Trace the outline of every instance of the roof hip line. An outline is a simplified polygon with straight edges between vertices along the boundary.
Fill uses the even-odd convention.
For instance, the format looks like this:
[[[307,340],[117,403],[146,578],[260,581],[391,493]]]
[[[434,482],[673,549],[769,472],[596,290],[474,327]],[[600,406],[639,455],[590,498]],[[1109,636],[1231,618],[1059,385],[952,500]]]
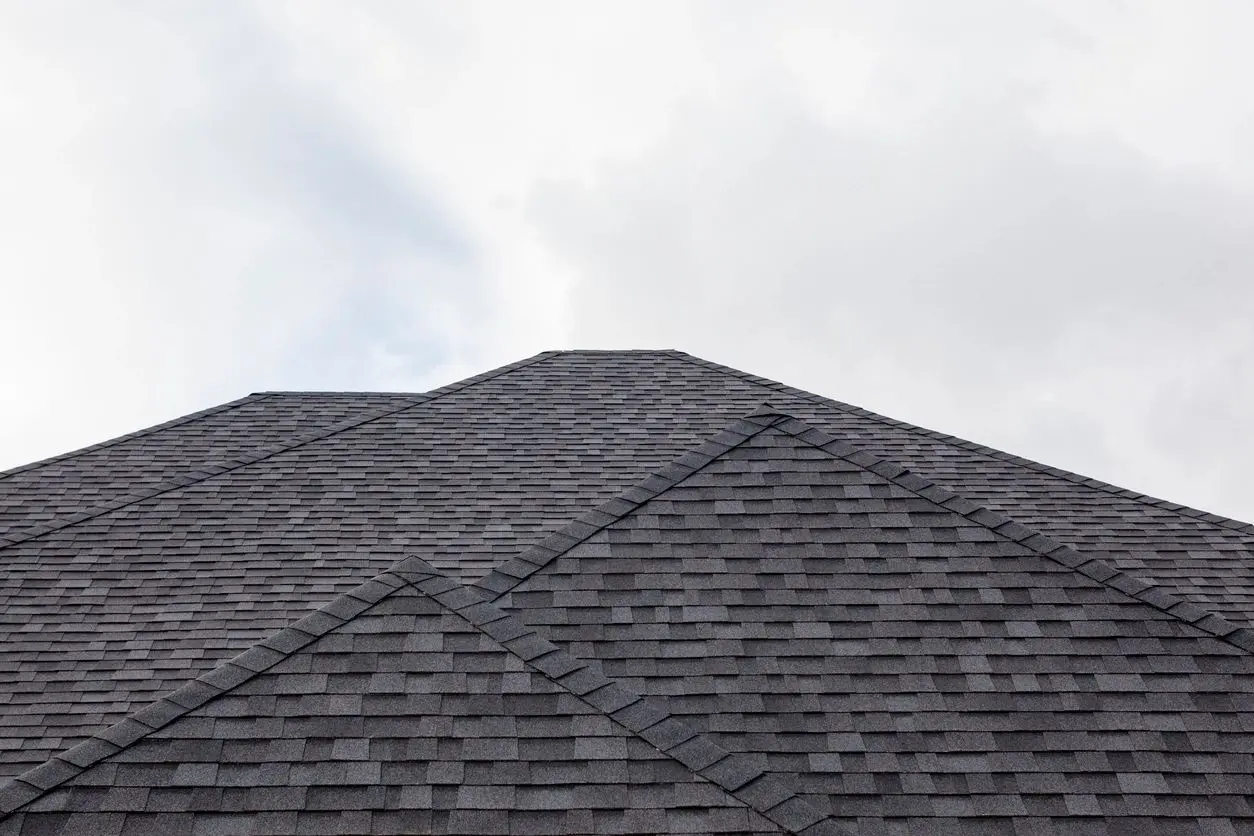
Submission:
[[[670,713],[658,700],[641,696],[603,674],[599,665],[579,658],[541,636],[538,631],[484,598],[483,591],[456,582],[416,555],[399,561],[390,571],[497,642],[545,678],[700,777],[711,782],[788,833],[803,836],[849,836],[846,831],[800,796],[793,787],[753,763],[749,756],[729,752]]]
[[[559,352],[548,351],[416,396],[414,401],[400,407],[389,406],[315,431],[293,436],[286,441],[263,449],[254,454],[218,462],[206,463],[187,473],[156,484],[141,491],[129,493],[83,511],[0,536],[0,549],[7,548],[156,497],[168,492],[193,485],[262,461],[271,457],[416,407],[425,405],[446,396],[536,363],[549,359]],[[243,403],[247,398],[233,404]]]
[[[821,405],[833,408],[886,425],[919,433],[929,438],[1001,461],[1007,462],[1162,510],[1171,511],[1186,517],[1238,532],[1254,535],[1254,524],[1157,498],[1072,472],[1050,466],[955,436],[893,419],[863,408],[837,401],[772,380],[754,375],[676,350],[671,350],[665,353],[700,367],[716,371]]]
[[[471,586],[488,594],[493,602],[498,600],[555,558],[588,539],[656,496],[685,480],[721,456],[787,417],[766,403],[746,416],[615,497],[580,515],[545,538],[494,569]]]
[[[790,416],[786,416],[774,425],[776,429],[833,456],[862,468],[952,513],[956,513],[1037,554],[1165,613],[1245,652],[1254,654],[1254,628],[1242,626],[1168,591],[1125,572],[1106,560],[1079,551],[966,498],[888,459],[874,455]]]
[[[766,404],[740,419],[696,449],[675,460],[634,487],[581,516],[497,568],[471,586],[488,594],[493,603],[563,554],[688,477],[723,454],[769,428],[777,429],[834,457],[852,463],[952,513],[956,513],[1045,558],[1148,605],[1245,652],[1254,654],[1254,628],[1244,626],[1119,569],[1108,561],[1074,549],[913,472],[898,463],[865,451]]]
[[[190,423],[255,402],[269,398],[277,393],[254,393],[235,400],[180,417],[91,445],[2,471],[0,471],[0,480],[83,455]]]
[[[222,664],[95,735],[0,786],[0,821],[74,778],[220,696],[227,694],[366,612],[403,588],[412,588],[492,639],[532,670],[640,739],[783,829],[799,836],[848,836],[847,832],[801,797],[781,779],[756,766],[748,756],[730,753],[676,718],[657,701],[636,694],[603,674],[598,666],[575,657],[484,598],[482,592],[453,581],[424,560],[413,555]]]
[[[409,584],[389,570],[338,596],[330,602],[123,719],[0,786],[0,821],[64,783],[214,699],[239,687],[338,627],[354,619]]]

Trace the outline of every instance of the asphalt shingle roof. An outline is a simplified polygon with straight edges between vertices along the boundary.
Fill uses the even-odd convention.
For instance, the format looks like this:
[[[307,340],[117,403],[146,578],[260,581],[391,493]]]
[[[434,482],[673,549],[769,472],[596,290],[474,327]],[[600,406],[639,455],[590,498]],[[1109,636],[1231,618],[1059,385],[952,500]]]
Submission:
[[[423,395],[269,393],[0,476],[0,777],[44,765],[4,790],[9,801],[66,780],[66,749],[140,709],[199,675],[223,677],[229,660],[327,603],[404,559],[459,602],[406,627],[373,609],[267,671],[127,747],[0,824],[11,829],[106,827],[238,831],[226,816],[252,811],[257,828],[395,832],[400,810],[426,810],[409,820],[417,830],[526,832],[557,819],[504,813],[468,823],[465,813],[528,787],[525,768],[509,768],[461,797],[410,777],[376,798],[351,781],[273,785],[290,791],[262,816],[244,790],[218,780],[244,761],[187,758],[156,740],[227,710],[205,739],[227,745],[232,718],[248,717],[312,748],[256,762],[294,768],[328,760],[314,726],[378,717],[363,706],[447,698],[473,674],[486,723],[527,672],[528,696],[561,698],[578,747],[600,747],[577,736],[615,711],[566,698],[605,672],[614,688],[647,696],[652,732],[626,724],[627,770],[663,763],[690,768],[649,803],[572,807],[567,832],[682,832],[683,827],[753,832],[843,827],[854,833],[1034,832],[1254,833],[1250,686],[1254,589],[1249,526],[1068,474],[674,352],[550,352]],[[558,643],[583,673],[517,670],[513,641]],[[493,647],[469,609],[495,598],[525,634]],[[308,789],[335,785],[370,802],[347,818],[316,809]],[[411,576],[376,607],[436,606]],[[365,748],[380,774],[397,754],[363,731],[340,749]],[[402,634],[442,643],[421,657],[388,645]],[[382,674],[405,674],[402,690],[373,690]],[[598,777],[579,798],[607,799]],[[724,794],[684,800],[710,781]],[[490,739],[489,733],[465,720],[463,734]]]
[[[96,510],[130,494],[146,496],[172,480],[196,475],[201,468],[253,458],[304,433],[315,432],[386,409],[414,405],[415,398],[388,394],[296,394],[275,393],[254,395],[76,452],[5,472],[0,487],[0,530],[8,536]]]
[[[963,500],[948,499],[966,515],[928,498],[945,499],[916,477],[792,420],[756,432],[694,473],[560,554],[509,564],[481,585],[505,608],[578,656],[598,660],[607,676],[640,693],[665,699],[669,710],[728,750],[747,755],[856,833],[1102,833],[1134,825],[1143,833],[1223,833],[1235,825],[1254,832],[1254,631],[1227,622],[1213,633],[1189,622],[1198,617],[1178,600],[1154,595],[1121,573]]]
[[[607,680],[595,666],[574,658],[415,557],[346,594],[307,618],[15,782],[0,796],[1,834],[85,832],[100,836],[263,833],[650,834],[722,833],[743,836],[803,832],[810,836],[840,832],[796,793],[670,717],[665,711]]]

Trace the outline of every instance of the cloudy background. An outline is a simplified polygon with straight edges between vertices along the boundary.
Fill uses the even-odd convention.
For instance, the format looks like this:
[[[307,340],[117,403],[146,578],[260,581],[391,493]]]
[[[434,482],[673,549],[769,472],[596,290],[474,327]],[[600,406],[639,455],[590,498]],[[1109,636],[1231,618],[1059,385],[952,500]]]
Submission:
[[[18,465],[263,389],[427,389],[549,348],[672,347],[1066,468],[1228,515],[1254,520],[1254,391],[1254,56],[1254,3],[1052,1],[607,3],[211,2],[0,1],[0,468]]]

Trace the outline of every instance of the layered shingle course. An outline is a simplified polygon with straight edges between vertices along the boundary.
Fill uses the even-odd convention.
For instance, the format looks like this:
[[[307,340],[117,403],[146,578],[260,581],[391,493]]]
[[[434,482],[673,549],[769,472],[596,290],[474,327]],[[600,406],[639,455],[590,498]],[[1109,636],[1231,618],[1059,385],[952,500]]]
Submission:
[[[0,606],[0,776],[43,765],[3,791],[4,803],[78,779],[74,770],[143,744],[223,697],[222,729],[248,714],[255,730],[346,722],[377,693],[398,701],[383,673],[404,673],[409,696],[478,672],[521,683],[517,669],[476,671],[492,653],[453,646],[390,653],[403,612],[357,617],[383,600],[433,600],[441,609],[418,633],[472,629],[584,710],[606,717],[634,742],[627,762],[665,762],[727,795],[703,808],[649,806],[648,826],[675,833],[706,815],[747,832],[833,828],[838,819],[853,833],[1084,832],[1254,833],[1250,685],[1254,588],[1249,528],[908,425],[675,352],[551,352],[424,395],[266,394],[1,477]],[[150,776],[150,784],[94,786],[122,827],[218,828],[213,816],[169,818],[158,807],[201,802],[234,816],[248,800],[199,761],[164,753],[123,773]],[[343,799],[366,798],[370,809],[337,819],[288,786],[286,808],[247,808],[274,830],[399,829],[396,796],[374,797],[349,781]],[[465,819],[464,810],[510,794],[491,781],[461,798],[444,791],[415,828],[543,827],[555,817]],[[343,670],[283,670],[281,691],[232,696],[333,633],[363,637],[315,657]],[[645,820],[592,805],[562,826],[574,832],[647,832]],[[52,828],[93,810],[56,806],[29,810]],[[325,714],[276,714],[281,706],[332,705]],[[620,745],[597,733],[589,751]],[[394,567],[408,553],[430,561]]]
[[[7,545],[84,518],[105,508],[118,506],[184,480],[190,482],[237,462],[250,460],[303,434],[313,433],[384,410],[414,405],[414,398],[394,394],[291,395],[276,393],[253,396],[76,452],[0,473],[0,544]]]
[[[1254,702],[1243,697],[1254,685],[1250,631],[1190,608],[1098,559],[1076,552],[891,463],[788,419],[764,426],[739,426],[745,440],[519,579],[492,575],[482,583],[508,609],[581,656],[600,659],[607,676],[661,700],[687,724],[764,767],[858,833],[1106,833],[1123,826],[1149,833],[1214,833],[1254,829]]]
[[[409,559],[151,706],[13,781],[0,792],[0,834],[86,832],[97,834],[430,832],[476,834],[620,833],[839,834],[825,816],[762,770],[742,767],[733,755],[551,643],[417,557]]]
[[[959,438],[909,424],[688,355],[679,355],[685,362],[744,382],[753,403],[767,399],[799,418],[880,457],[890,459],[952,490],[1071,546],[1105,554],[1116,565],[1173,590],[1231,618],[1247,622],[1254,619],[1254,529],[1252,525],[1152,497],[1038,463]]]

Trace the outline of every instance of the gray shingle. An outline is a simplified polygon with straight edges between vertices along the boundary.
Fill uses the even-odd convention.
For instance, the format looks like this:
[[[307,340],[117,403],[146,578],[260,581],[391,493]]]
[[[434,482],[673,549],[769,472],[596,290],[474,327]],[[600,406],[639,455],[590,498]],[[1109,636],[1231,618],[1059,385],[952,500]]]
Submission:
[[[542,675],[466,619],[413,588],[400,587],[371,608],[286,656],[233,692],[213,698],[84,772],[56,759],[26,779],[66,788],[38,799],[11,818],[22,833],[48,825],[96,834],[123,817],[123,832],[237,833],[265,816],[280,829],[315,832],[364,832],[379,812],[389,828],[411,825],[467,833],[511,832],[514,812],[552,811],[558,828],[611,825],[621,833],[749,832],[724,826],[731,821],[747,821],[743,803],[678,765],[670,779],[638,768],[662,756],[575,694],[590,682],[576,676],[565,688]],[[361,667],[331,663],[336,659],[351,660],[364,654],[383,669],[398,673],[405,703],[328,693],[329,677],[308,670]],[[437,693],[446,715],[433,717],[405,712],[408,698]],[[629,815],[635,804],[682,810],[683,817],[633,821]],[[563,767],[568,777],[559,787],[543,776],[540,764]],[[519,674],[527,690],[505,694],[491,687]],[[424,650],[410,650],[413,632],[441,637]],[[343,636],[369,637],[372,650],[362,651],[338,639]],[[95,793],[91,804],[70,803],[87,786]],[[535,829],[540,819],[523,817],[518,827]],[[489,614],[491,624],[510,619],[500,610]],[[14,804],[30,803],[29,793],[9,799]],[[200,737],[209,728],[217,739]]]
[[[1245,619],[1254,608],[1248,529],[1103,487],[674,352],[572,353],[549,354],[426,396],[277,394],[251,399],[0,478],[0,519],[18,527],[82,515],[79,523],[3,549],[9,585],[0,594],[0,611],[22,615],[0,622],[0,666],[38,677],[42,688],[0,678],[0,700],[34,723],[15,724],[0,712],[0,737],[40,732],[46,743],[21,737],[21,746],[0,747],[0,774],[12,774],[185,682],[187,672],[204,672],[412,550],[469,579],[656,471],[765,400],[869,451],[1064,542],[1105,552],[1113,563],[1230,617]],[[185,486],[147,499],[154,487],[176,476]],[[122,600],[128,622],[102,631]],[[134,501],[112,512],[94,513],[123,497]],[[698,455],[683,457],[684,468],[698,465]]]
[[[572,549],[515,587],[509,607],[539,632],[598,658],[606,674],[666,704],[674,715],[744,758],[726,758],[701,772],[736,792],[767,770],[778,793],[795,789],[846,821],[877,830],[896,820],[904,833],[939,832],[973,816],[1001,816],[1005,825],[1047,818],[1051,830],[1071,814],[1048,799],[1063,794],[1122,794],[1123,809],[1105,808],[1102,816],[1142,815],[1160,829],[1194,827],[1205,818],[1240,815],[1211,793],[1214,780],[1237,780],[1248,790],[1254,755],[1231,758],[1228,752],[1254,752],[1254,723],[1242,728],[1224,718],[1237,706],[1218,694],[1242,693],[1254,685],[1254,658],[1129,595],[1136,585],[1120,590],[995,533],[976,520],[1006,525],[971,504],[948,502],[971,518],[934,506],[879,474],[820,457],[804,442],[776,429],[761,433],[604,530],[610,551]],[[789,799],[779,802],[781,824],[803,830],[818,813]],[[642,723],[641,707],[619,712],[659,745],[664,710]],[[579,605],[557,610],[549,603],[569,589],[579,589]],[[734,501],[739,511],[714,522],[708,511]],[[1132,785],[1157,793],[1155,802],[1133,802]],[[1196,795],[1174,795],[1177,785],[1195,775]],[[658,530],[665,515],[666,540],[639,536]],[[646,616],[615,619],[616,611]],[[908,521],[908,541],[897,532]]]
[[[714,740],[825,803],[845,822],[900,827],[923,821],[942,833],[966,816],[1047,833],[1063,820],[1205,830],[1249,817],[1249,616],[1254,610],[1250,527],[1139,496],[674,353],[554,353],[424,397],[278,395],[257,398],[0,479],[0,543],[8,583],[0,593],[0,670],[0,741],[0,775],[34,764],[206,670],[217,672],[140,716],[156,726],[194,709],[116,759],[76,778],[135,810],[100,827],[155,828],[152,805],[177,805],[188,791],[225,814],[251,773],[218,769],[215,785],[137,795],[122,784],[162,775],[186,784],[209,780],[204,758],[178,765],[162,737],[176,725],[187,741],[284,744],[288,761],[267,761],[267,780],[282,784],[299,772],[347,789],[345,799],[400,768],[378,753],[312,768],[327,735],[372,735],[383,753],[399,740],[430,763],[425,785],[401,785],[415,799],[477,752],[571,769],[576,751],[608,757],[618,746],[574,723],[555,737],[517,739],[517,756],[503,735],[411,737],[413,721],[478,716],[488,731],[505,707],[546,717],[569,692],[545,681],[557,676],[586,698],[572,718],[612,713],[694,765],[710,757]],[[494,667],[477,632],[424,632],[421,619],[445,616],[391,599],[388,617],[366,609],[411,579],[431,586],[433,566],[472,579],[513,554],[520,569],[485,582],[501,599],[539,630],[514,647],[538,669]],[[339,816],[271,808],[278,828],[371,828],[373,809]],[[647,748],[599,765],[637,776],[685,775],[683,766]],[[732,801],[703,819],[672,810],[648,827],[750,826],[751,816]],[[562,827],[618,827],[630,812],[585,809],[562,812]],[[486,611],[465,588],[437,580],[442,595],[477,623]],[[274,635],[324,601],[377,574],[337,607]],[[294,654],[268,691],[254,675],[283,654]],[[711,736],[674,745],[670,715]],[[105,735],[122,746],[149,732],[131,720]],[[503,641],[524,635],[515,620],[484,622]],[[776,406],[727,426],[769,397]],[[742,762],[728,757],[708,767],[728,774]],[[800,826],[802,805],[778,804]],[[194,756],[226,759],[226,745]],[[594,657],[609,679],[580,666]],[[510,760],[509,781],[530,775]],[[633,689],[655,696],[653,714]],[[233,668],[217,665],[252,646]]]

